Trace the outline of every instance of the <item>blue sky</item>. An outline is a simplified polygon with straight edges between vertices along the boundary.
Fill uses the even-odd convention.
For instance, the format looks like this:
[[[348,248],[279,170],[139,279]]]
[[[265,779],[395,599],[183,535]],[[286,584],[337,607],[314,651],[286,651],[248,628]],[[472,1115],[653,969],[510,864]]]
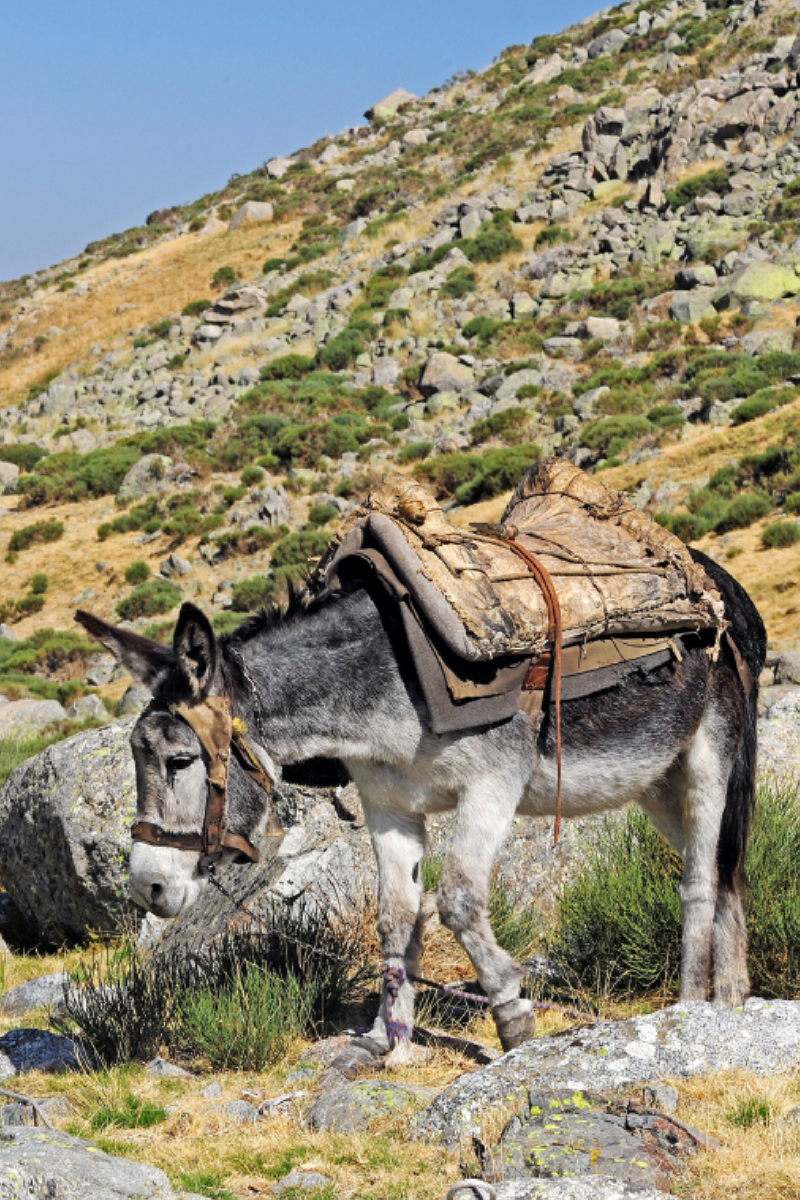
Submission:
[[[0,46],[0,280],[48,266],[82,250],[86,243],[143,222],[151,210],[194,199],[223,185],[233,173],[249,171],[270,157],[291,152],[326,134],[358,122],[369,105],[400,85],[420,95],[461,69],[482,69],[508,44],[529,42],[537,34],[556,31],[601,7],[593,0],[565,0],[560,6],[538,0],[503,0],[493,6],[471,0],[406,0],[392,4],[366,4],[352,0],[296,0],[278,5],[271,0],[70,0],[6,0]]]

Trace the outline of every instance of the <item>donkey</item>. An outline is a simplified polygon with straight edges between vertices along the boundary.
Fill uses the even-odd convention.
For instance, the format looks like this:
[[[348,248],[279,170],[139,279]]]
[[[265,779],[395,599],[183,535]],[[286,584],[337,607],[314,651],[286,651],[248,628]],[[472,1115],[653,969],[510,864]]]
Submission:
[[[199,608],[183,604],[170,648],[81,612],[76,618],[153,692],[153,701],[138,719],[131,738],[138,788],[138,820],[174,835],[171,845],[135,841],[130,858],[131,887],[136,901],[160,917],[173,917],[192,904],[207,881],[210,863],[197,846],[206,807],[208,751],[183,715],[223,695],[259,741],[255,749],[264,770],[319,758],[340,760],[359,789],[378,865],[379,921],[386,975],[373,1038],[402,1059],[413,1027],[413,976],[418,975],[423,924],[420,862],[425,852],[425,814],[455,810],[453,836],[437,895],[440,917],[466,950],[490,1002],[501,1043],[508,1050],[533,1034],[533,1004],[520,996],[522,970],[496,942],[487,913],[489,878],[494,861],[516,815],[543,817],[556,813],[557,782],[553,707],[538,727],[521,711],[503,724],[433,736],[392,602],[365,584],[343,594],[317,596],[279,616],[257,615],[220,640]],[[562,704],[563,816],[594,814],[636,801],[683,859],[681,998],[706,998],[713,952],[714,997],[718,1003],[739,1005],[749,992],[741,874],[755,789],[757,682],[766,654],[766,634],[758,612],[740,585],[705,555],[693,551],[721,592],[739,658],[724,646],[715,662],[701,644],[647,674],[634,673],[611,689]],[[263,829],[267,807],[264,791],[231,753],[228,766],[227,826],[238,845],[249,844]],[[218,867],[242,858],[234,849],[218,847]]]

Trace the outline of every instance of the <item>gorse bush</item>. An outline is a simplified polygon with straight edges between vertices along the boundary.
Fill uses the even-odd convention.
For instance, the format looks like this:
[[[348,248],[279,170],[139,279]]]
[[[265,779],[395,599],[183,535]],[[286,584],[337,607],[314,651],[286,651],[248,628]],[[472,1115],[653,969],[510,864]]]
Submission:
[[[9,543],[9,552],[16,553],[27,549],[34,544],[49,543],[60,540],[64,532],[64,526],[62,522],[44,520],[15,531],[11,536]]]
[[[565,886],[560,899],[557,925],[550,939],[550,951],[582,987],[619,996],[675,989],[679,978],[681,936],[679,886],[682,862],[638,808],[630,807],[589,852],[586,868]],[[745,865],[746,898],[745,909],[749,942],[748,960],[753,993],[760,996],[793,999],[800,993],[800,799],[796,786],[769,784],[760,788]]]
[[[143,583],[151,576],[151,570],[148,564],[141,560],[137,560],[129,565],[125,570],[124,575],[126,582],[131,585],[135,585]]]
[[[515,487],[525,472],[541,455],[540,447],[530,444],[489,450],[479,454],[463,454],[441,455],[424,462],[418,463],[414,470],[415,476],[431,483],[439,500],[453,495],[459,504],[472,504]]]
[[[761,536],[764,547],[769,549],[784,548],[794,545],[800,540],[800,526],[795,522],[783,520],[771,523],[764,527]]]
[[[131,946],[108,948],[88,967],[78,971],[65,990],[65,1015],[53,1023],[63,1032],[71,1031],[73,1021],[80,1026],[93,1052],[105,1065],[147,1059],[164,1047],[173,1053],[201,1055],[218,1068],[262,1070],[281,1058],[291,1037],[322,1034],[341,1005],[356,998],[374,978],[367,945],[360,926],[351,926],[300,901],[291,908],[278,909],[259,931],[231,935],[182,960],[142,956]]]
[[[674,188],[666,190],[665,197],[670,208],[676,209],[687,204],[693,199],[711,192],[724,194],[729,190],[730,172],[724,168],[716,168],[710,171],[692,177],[683,181]]]
[[[19,467],[21,471],[29,472],[43,459],[47,457],[47,452],[42,447],[28,443],[21,443],[9,445],[0,445],[0,462],[9,462]]]
[[[154,579],[135,586],[130,596],[121,601],[117,606],[117,613],[124,620],[133,620],[139,617],[150,616],[168,612],[179,604],[181,599],[181,591],[177,585],[165,579]]]

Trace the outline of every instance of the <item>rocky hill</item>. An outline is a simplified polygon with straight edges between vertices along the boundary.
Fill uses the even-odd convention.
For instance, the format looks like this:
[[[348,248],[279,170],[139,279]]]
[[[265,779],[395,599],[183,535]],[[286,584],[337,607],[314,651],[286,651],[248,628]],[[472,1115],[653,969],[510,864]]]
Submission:
[[[193,204],[152,213],[144,226],[89,245],[81,257],[0,287],[0,622],[20,644],[0,639],[0,691],[11,697],[73,698],[86,689],[87,644],[37,629],[69,629],[75,603],[149,627],[167,624],[181,598],[197,599],[223,628],[276,593],[315,556],[372,479],[389,470],[414,472],[461,520],[498,511],[523,469],[541,453],[555,451],[603,474],[680,535],[719,557],[750,589],[766,617],[774,646],[793,646],[798,636],[800,569],[800,143],[798,2],[650,0],[606,10],[561,33],[503,51],[485,72],[460,74],[420,99],[400,89],[368,111],[368,123],[261,166]],[[109,705],[125,689],[94,674]]]

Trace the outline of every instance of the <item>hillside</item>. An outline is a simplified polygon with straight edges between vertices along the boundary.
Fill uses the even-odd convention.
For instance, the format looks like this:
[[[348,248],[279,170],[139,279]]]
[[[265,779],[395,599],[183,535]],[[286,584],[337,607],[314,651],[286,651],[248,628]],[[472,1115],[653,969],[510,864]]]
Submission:
[[[0,621],[17,640],[69,628],[76,603],[156,632],[167,627],[181,598],[197,599],[223,629],[280,591],[323,547],[337,523],[375,478],[388,471],[413,471],[462,520],[500,511],[510,488],[538,454],[554,451],[597,471],[683,537],[720,559],[750,589],[766,618],[773,646],[794,646],[800,627],[800,192],[798,3],[646,2],[609,9],[557,35],[507,49],[482,74],[463,73],[418,100],[400,91],[372,110],[368,123],[268,163],[193,204],[152,213],[142,227],[88,245],[83,256],[0,287]],[[80,695],[89,648],[79,638],[39,635],[19,649],[0,638],[0,691],[11,697]],[[111,706],[125,687],[115,680],[100,693]]]

